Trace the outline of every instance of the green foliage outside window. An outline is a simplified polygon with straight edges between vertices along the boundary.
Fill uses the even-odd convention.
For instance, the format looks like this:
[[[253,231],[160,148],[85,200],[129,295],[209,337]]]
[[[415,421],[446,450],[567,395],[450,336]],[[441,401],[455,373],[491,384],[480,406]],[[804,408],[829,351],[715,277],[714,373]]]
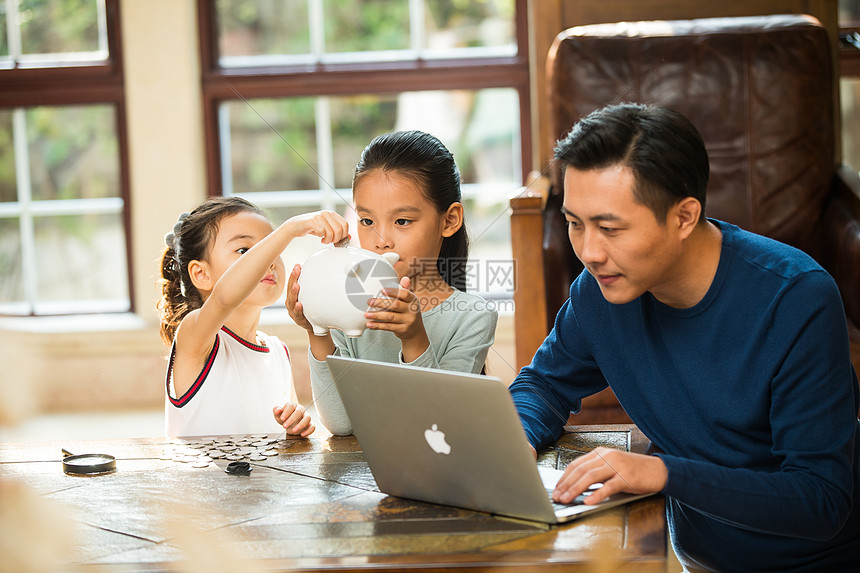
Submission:
[[[410,48],[410,35],[408,2],[404,0],[371,0],[359,2],[326,2],[325,7],[325,44],[328,52],[347,52],[385,50],[404,50]]]
[[[285,55],[308,54],[312,52],[308,0],[216,0],[220,56]],[[412,48],[409,0],[324,0],[322,4],[325,51],[329,53],[343,53],[367,51],[405,50]],[[514,43],[515,0],[426,0],[424,19],[428,45],[420,47],[437,47],[440,41],[447,47],[456,48]],[[487,35],[486,28],[491,23],[500,24],[504,32]],[[429,36],[441,34],[439,41],[432,41]]]
[[[310,39],[308,21],[308,0],[217,0],[216,8],[218,16],[219,48],[221,56],[271,55],[276,54],[304,54],[310,52]]]
[[[0,58],[8,57],[10,53],[9,50],[7,30],[7,20],[6,7],[5,3],[0,3]]]
[[[0,109],[0,202],[6,202],[15,201],[17,197],[16,186],[16,177],[12,127],[12,114],[11,110],[4,110]]]
[[[38,54],[95,51],[99,49],[98,16],[96,0],[19,0],[18,13],[23,54]]]

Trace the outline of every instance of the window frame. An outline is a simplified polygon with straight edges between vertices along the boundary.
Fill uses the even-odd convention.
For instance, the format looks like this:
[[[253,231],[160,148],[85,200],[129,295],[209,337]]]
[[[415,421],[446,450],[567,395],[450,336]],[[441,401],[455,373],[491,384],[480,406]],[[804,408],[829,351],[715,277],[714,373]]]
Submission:
[[[135,298],[133,274],[129,157],[121,35],[120,0],[104,0],[107,35],[108,59],[99,61],[52,62],[40,68],[28,62],[22,66],[16,61],[13,67],[0,69],[0,109],[10,109],[49,106],[65,106],[95,104],[105,104],[113,106],[116,114],[116,131],[119,167],[119,196],[123,203],[121,217],[126,239],[126,272],[128,284],[128,309],[120,312],[135,312]],[[38,313],[38,316],[90,313],[85,311],[77,312]],[[31,307],[28,314],[15,316],[37,316]],[[105,310],[106,314],[119,312]]]
[[[860,77],[860,48],[844,43],[846,42],[840,41],[838,58],[840,67],[839,72],[839,77]],[[860,33],[860,21],[856,20],[847,22],[848,25],[839,25],[839,31],[840,39],[849,34]]]
[[[215,2],[209,0],[198,0],[198,15],[205,141],[207,196],[217,196],[223,193],[220,132],[218,120],[219,106],[224,101],[263,98],[331,96],[394,93],[413,91],[494,88],[514,88],[518,95],[522,173],[524,178],[531,169],[532,156],[527,8],[527,0],[515,0],[515,34],[518,48],[515,56],[468,57],[445,59],[347,63],[323,63],[254,67],[220,68],[219,63],[217,18]]]

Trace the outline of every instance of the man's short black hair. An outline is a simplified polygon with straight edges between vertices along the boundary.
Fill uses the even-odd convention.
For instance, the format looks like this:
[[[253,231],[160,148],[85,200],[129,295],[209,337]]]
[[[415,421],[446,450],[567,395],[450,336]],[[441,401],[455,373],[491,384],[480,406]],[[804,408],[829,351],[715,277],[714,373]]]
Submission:
[[[604,169],[619,164],[629,167],[635,177],[634,197],[652,211],[660,224],[664,224],[670,208],[680,200],[690,196],[697,199],[702,207],[700,221],[704,220],[706,190],[709,176],[709,160],[701,135],[687,118],[678,112],[664,107],[631,103],[625,103],[596,110],[580,120],[562,140],[558,141],[555,150],[555,158],[563,162],[563,167],[570,166],[578,170]]]

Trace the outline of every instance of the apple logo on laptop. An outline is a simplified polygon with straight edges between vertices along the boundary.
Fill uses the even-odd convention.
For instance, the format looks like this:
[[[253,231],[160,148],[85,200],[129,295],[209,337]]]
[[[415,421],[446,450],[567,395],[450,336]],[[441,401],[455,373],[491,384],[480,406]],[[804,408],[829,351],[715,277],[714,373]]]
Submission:
[[[444,432],[437,429],[437,424],[433,424],[430,429],[425,430],[424,435],[425,439],[430,447],[437,453],[448,455],[451,451],[451,446],[446,441]]]

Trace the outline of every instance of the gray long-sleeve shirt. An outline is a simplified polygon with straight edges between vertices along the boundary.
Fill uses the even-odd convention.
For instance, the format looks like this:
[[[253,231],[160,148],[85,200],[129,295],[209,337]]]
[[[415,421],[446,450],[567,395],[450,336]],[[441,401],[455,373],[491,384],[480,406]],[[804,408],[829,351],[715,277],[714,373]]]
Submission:
[[[494,338],[498,315],[494,305],[478,296],[456,290],[450,297],[435,307],[422,313],[422,320],[430,342],[428,349],[409,365],[447,370],[476,373],[481,371]],[[313,396],[320,422],[335,435],[347,435],[353,432],[352,427],[325,361],[317,360],[309,350],[308,355]],[[387,362],[404,364],[401,349],[401,342],[393,333],[385,331],[366,330],[362,336],[353,338],[347,337],[339,330],[332,330],[331,334],[336,347],[335,355]]]

